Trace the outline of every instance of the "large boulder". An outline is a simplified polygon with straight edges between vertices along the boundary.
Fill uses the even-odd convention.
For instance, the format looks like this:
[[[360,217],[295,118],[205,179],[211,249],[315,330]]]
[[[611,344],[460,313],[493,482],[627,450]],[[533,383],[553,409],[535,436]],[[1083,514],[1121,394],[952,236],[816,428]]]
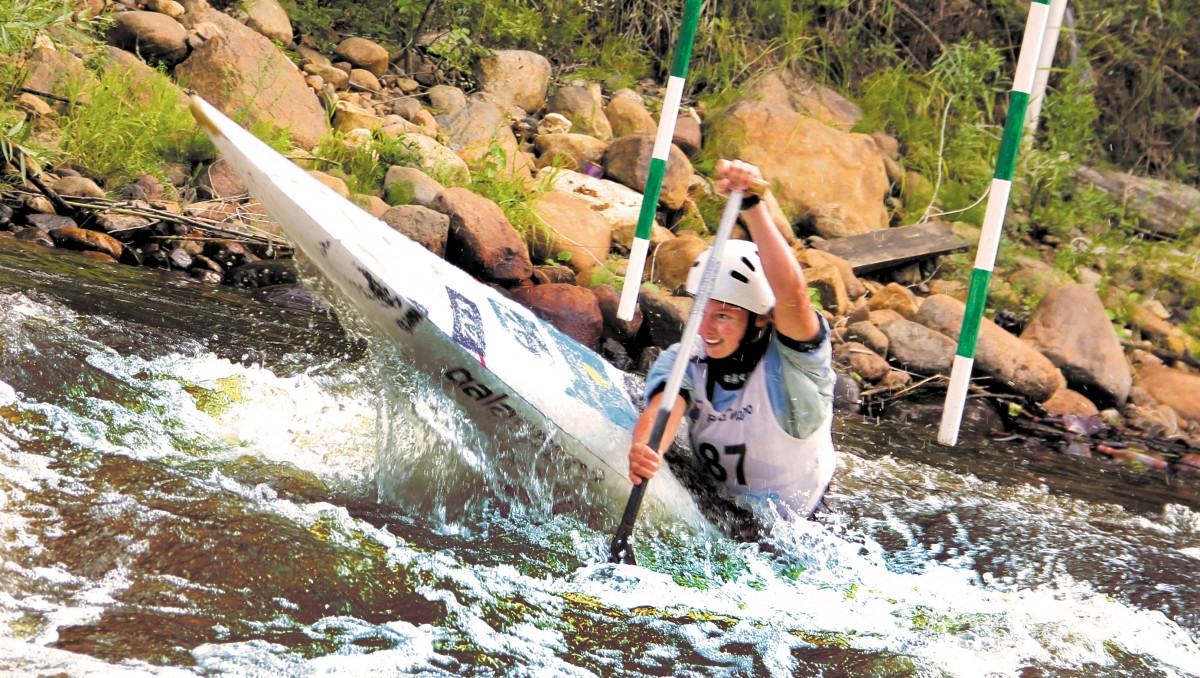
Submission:
[[[915,322],[898,317],[880,323],[879,328],[887,338],[889,359],[910,371],[926,375],[938,374],[949,375],[952,367],[956,344],[952,339],[941,333]]]
[[[192,89],[222,111],[243,113],[252,122],[260,121],[290,132],[296,145],[310,149],[330,130],[325,111],[314,92],[306,84],[303,75],[284,54],[265,37],[220,12],[208,9],[184,15],[184,25],[190,28],[204,24],[216,26],[219,30],[192,50],[191,56],[174,68],[174,76],[178,82]]]
[[[608,221],[613,228],[615,238],[620,238],[619,233],[627,231],[631,233],[637,227],[642,201],[642,194],[619,183],[568,170],[559,170],[553,174],[552,190],[564,193],[582,201]],[[544,170],[538,174],[538,178],[544,178],[549,170]],[[628,243],[628,239],[619,239],[623,243]]]
[[[1035,348],[1000,327],[988,319],[983,317],[976,347],[974,364],[981,371],[1016,392],[1038,403],[1045,401],[1056,391],[1066,385],[1063,375],[1053,363]],[[917,322],[958,341],[966,306],[956,299],[943,295],[931,295],[922,303],[914,318]]]
[[[538,111],[545,105],[547,92],[552,70],[550,62],[544,57],[536,53],[522,50],[499,50],[478,60],[474,70],[479,88],[530,113]]]
[[[82,60],[70,53],[45,47],[35,47],[25,59],[24,70],[27,74],[23,87],[65,98],[69,97],[75,87],[86,82],[96,82],[96,78],[87,68]]]
[[[290,21],[286,11],[277,0],[245,0],[244,5],[246,16],[246,25],[269,39],[284,45],[291,45],[294,36]]]
[[[1043,297],[1021,335],[1021,339],[1037,348],[1059,368],[1073,387],[1119,405],[1124,404],[1132,384],[1132,376],[1123,348],[1101,300],[1095,290],[1090,286],[1073,283],[1054,289]]]
[[[469,164],[480,162],[490,154],[493,148],[499,148],[503,156],[503,174],[507,179],[516,176],[531,178],[531,163],[527,162],[519,147],[511,128],[510,117],[500,105],[486,97],[471,96],[462,106],[455,106],[436,116],[437,123],[446,140],[445,144]]]
[[[669,292],[685,284],[689,273],[698,256],[709,248],[710,244],[692,231],[684,231],[677,237],[653,249],[645,272],[646,276],[653,276],[650,280]]]
[[[551,323],[561,331],[593,350],[598,349],[603,329],[603,318],[596,296],[590,289],[562,283],[551,283],[509,290],[512,299],[531,309],[537,316]]]
[[[353,67],[364,69],[379,77],[385,74],[389,61],[388,53],[386,49],[373,41],[359,37],[351,37],[342,41],[335,49],[336,56],[350,63]]]
[[[396,204],[411,204],[429,207],[445,188],[420,169],[400,166],[391,166],[385,175],[384,186],[385,194],[390,198],[396,198],[400,200]]]
[[[710,114],[706,121],[708,146],[716,156],[740,158],[757,165],[772,184],[780,204],[792,217],[811,218],[818,206],[833,203],[844,206],[849,231],[859,232],[887,228],[889,218],[883,202],[890,189],[882,154],[870,136],[843,132],[781,105],[751,100],[738,103],[726,109]]]
[[[621,293],[610,285],[598,285],[591,288],[599,304],[604,320],[604,337],[613,339],[623,344],[627,344],[636,338],[643,322],[641,308],[635,307],[633,317],[630,321],[619,318],[617,314]]]
[[[862,117],[862,111],[852,102],[829,88],[819,84],[804,75],[798,75],[785,71],[772,71],[751,86],[750,92],[753,97],[771,104],[783,106],[812,117],[827,125],[849,132]]]
[[[520,234],[514,229],[499,206],[493,202],[466,189],[457,187],[444,190],[434,202],[432,208],[450,217],[450,226],[445,259],[470,273],[487,281],[510,285],[526,280],[532,275],[533,268],[526,245]]]
[[[657,131],[657,125],[653,117],[646,109],[641,95],[630,89],[620,89],[613,93],[604,109],[605,114],[610,123],[613,135],[617,137],[622,137],[642,133],[654,135]]]
[[[165,14],[146,11],[131,11],[118,14],[107,35],[109,42],[115,46],[135,53],[150,61],[173,65],[183,60],[187,55],[187,31],[179,21]]]
[[[646,185],[649,175],[655,138],[648,134],[636,134],[613,140],[605,153],[603,162],[606,176],[635,190],[642,191]],[[674,210],[681,208],[688,199],[688,190],[693,172],[692,166],[686,155],[673,144],[670,149],[662,182],[659,201],[664,207]]]
[[[563,193],[548,191],[537,198],[532,205],[533,212],[545,223],[547,232],[539,234],[546,250],[541,258],[559,257],[560,253],[567,252],[570,256],[565,262],[574,272],[581,272],[603,264],[612,245],[612,227],[603,217],[575,198]]]
[[[125,96],[132,96],[134,102],[142,106],[152,106],[157,92],[166,91],[172,92],[178,99],[182,108],[188,106],[188,98],[185,92],[167,77],[130,52],[112,46],[108,46],[101,54],[106,63],[105,69],[109,72],[119,73],[127,89]]]
[[[465,161],[450,149],[424,134],[414,133],[401,133],[395,137],[414,155],[417,163],[422,170],[434,176],[455,175],[462,177],[469,177],[469,170]]]
[[[1159,404],[1170,406],[1178,416],[1195,423],[1200,423],[1200,375],[1162,366],[1145,366],[1140,369],[1137,375],[1137,385]]]
[[[392,207],[382,214],[381,219],[395,230],[420,244],[438,256],[444,256],[449,232],[450,221],[447,215],[419,205],[402,205]]]
[[[559,133],[557,134],[539,134],[534,141],[534,147],[539,155],[537,163],[539,168],[553,166],[574,171],[582,171],[588,163],[601,164],[609,144],[588,135],[569,133]]]
[[[586,88],[581,86],[569,86],[558,89],[546,103],[547,112],[561,115],[572,122],[571,132],[591,135],[603,141],[610,141],[613,137],[613,130],[600,102],[596,100]]]

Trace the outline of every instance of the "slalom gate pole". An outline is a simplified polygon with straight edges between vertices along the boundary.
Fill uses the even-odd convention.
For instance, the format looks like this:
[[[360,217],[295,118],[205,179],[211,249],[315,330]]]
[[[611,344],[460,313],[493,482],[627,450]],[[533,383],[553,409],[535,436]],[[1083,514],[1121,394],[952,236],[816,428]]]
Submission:
[[[1034,81],[1044,34],[1048,23],[1049,0],[1032,0],[1021,47],[1009,106],[992,183],[960,333],[938,435],[938,443],[949,446],[956,445],[967,394],[982,317],[1011,190],[1013,173],[1026,118],[1030,92]]]
[[[698,22],[702,0],[686,0],[682,26],[675,52],[659,122],[637,226],[630,250],[630,256],[617,312],[618,317],[627,321],[633,318],[649,248],[650,237],[656,214],[663,180],[672,142]]]
[[[742,191],[732,191],[728,199],[698,287],[689,316],[681,337],[678,350],[664,389],[657,414],[647,443],[653,450],[658,450],[668,421],[681,387],[682,378],[692,354],[699,329],[718,272],[724,247],[739,216],[742,200]],[[643,478],[640,484],[634,485],[624,511],[623,516],[610,545],[609,563],[637,564],[629,541],[649,480]]]
[[[1026,123],[1026,133],[1032,135],[1036,132],[1054,59],[1067,5],[1067,0],[1050,0],[1048,23],[1041,45],[1036,75],[1031,92]]]

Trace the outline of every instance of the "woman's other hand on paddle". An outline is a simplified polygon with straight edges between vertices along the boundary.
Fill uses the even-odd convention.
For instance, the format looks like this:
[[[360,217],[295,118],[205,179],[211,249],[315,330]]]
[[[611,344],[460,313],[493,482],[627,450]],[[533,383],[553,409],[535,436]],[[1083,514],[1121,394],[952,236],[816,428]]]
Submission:
[[[662,457],[646,443],[634,443],[629,452],[630,470],[630,479],[634,485],[639,485],[643,479],[651,479],[661,466]]]
[[[733,190],[747,191],[755,182],[762,181],[762,173],[755,165],[739,160],[720,159],[717,163],[715,169],[716,182],[713,189],[721,196],[726,196]]]

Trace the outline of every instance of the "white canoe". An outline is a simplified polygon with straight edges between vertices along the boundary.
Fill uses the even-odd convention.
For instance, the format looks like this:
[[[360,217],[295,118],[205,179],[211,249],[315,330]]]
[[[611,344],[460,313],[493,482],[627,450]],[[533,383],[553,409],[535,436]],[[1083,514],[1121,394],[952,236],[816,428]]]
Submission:
[[[323,276],[385,337],[402,345],[418,366],[440,381],[474,423],[496,439],[554,452],[539,459],[538,474],[560,474],[572,481],[553,483],[566,505],[585,501],[591,510],[601,504],[610,516],[618,516],[630,491],[627,455],[637,411],[626,386],[626,375],[581,344],[340,196],[198,97],[192,99],[191,111],[227,161],[284,232],[286,238],[317,266]],[[705,523],[688,491],[665,468],[649,486],[644,511],[648,518],[665,517],[700,526]]]

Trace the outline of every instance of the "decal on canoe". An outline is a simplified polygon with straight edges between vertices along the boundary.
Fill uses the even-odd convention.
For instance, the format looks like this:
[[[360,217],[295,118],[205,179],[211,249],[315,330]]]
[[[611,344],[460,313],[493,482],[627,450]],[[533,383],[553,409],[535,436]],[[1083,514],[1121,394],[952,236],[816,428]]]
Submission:
[[[363,296],[389,308],[397,309],[400,313],[395,319],[396,325],[406,332],[411,333],[419,322],[425,318],[428,314],[426,309],[417,303],[403,299],[379,282],[369,270],[360,265],[356,267],[366,284],[366,288],[352,280],[348,280]]]
[[[478,357],[480,362],[484,362],[486,354],[486,342],[481,312],[475,302],[450,287],[445,287],[453,310],[453,325],[452,338],[457,344],[470,353]]]
[[[508,394],[498,391],[494,391],[484,384],[476,380],[468,369],[461,367],[456,367],[446,371],[443,377],[453,386],[456,391],[484,407],[488,412],[494,416],[506,419],[517,417],[516,411],[504,401],[508,399]]]
[[[502,327],[513,335],[518,343],[535,355],[541,357],[547,356],[549,352],[538,325],[511,308],[503,306],[494,299],[488,298],[489,302]]]
[[[566,363],[572,371],[573,379],[566,391],[568,395],[578,399],[600,411],[609,419],[620,427],[631,429],[636,421],[636,415],[629,402],[622,394],[620,388],[613,388],[608,379],[597,379],[592,375],[601,375],[605,373],[605,364],[600,356],[583,348],[574,342],[561,342],[560,347],[563,352]]]

